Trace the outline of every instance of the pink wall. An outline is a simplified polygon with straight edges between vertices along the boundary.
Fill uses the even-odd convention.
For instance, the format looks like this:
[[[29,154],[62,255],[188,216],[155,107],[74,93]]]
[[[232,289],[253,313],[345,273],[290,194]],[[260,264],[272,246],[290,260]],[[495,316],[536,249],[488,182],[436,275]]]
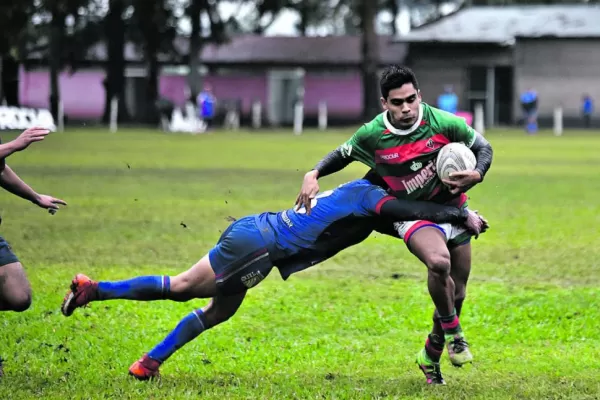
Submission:
[[[317,115],[319,101],[327,101],[329,116],[355,119],[362,112],[362,88],[360,74],[351,72],[346,74],[326,75],[308,72],[305,77],[305,108],[307,115]],[[59,84],[66,115],[71,118],[94,119],[101,118],[104,108],[105,93],[102,81],[105,75],[103,70],[83,70],[72,74],[64,72],[59,75]],[[243,113],[250,113],[252,102],[257,99],[266,107],[268,100],[268,87],[266,74],[256,75],[244,76],[237,75],[223,76],[208,76],[205,81],[210,83],[217,98],[223,100],[241,98]],[[47,108],[49,93],[49,75],[47,71],[32,71],[26,72],[22,69],[20,73],[20,102],[24,106]],[[159,79],[159,92],[180,106],[185,100],[185,89],[187,85],[185,76],[165,75]]]
[[[211,85],[214,93],[217,98],[223,100],[227,99],[242,98],[243,113],[250,113],[252,101],[256,99],[261,101],[264,105],[267,100],[267,84],[265,76],[258,76],[210,76],[205,78],[205,82]],[[159,90],[162,95],[170,99],[180,106],[185,102],[185,90],[187,86],[187,77],[183,76],[164,76],[160,78],[159,86]]]
[[[363,97],[361,77],[359,72],[352,72],[348,74],[333,76],[329,76],[310,72],[305,75],[304,85],[305,83],[305,112],[309,115],[317,115],[318,111],[319,102],[326,101],[329,116],[340,118],[348,118],[353,119],[362,114]]]
[[[72,117],[96,119],[101,117],[103,112],[105,91],[102,82],[105,72],[89,70],[91,71],[79,71],[72,75],[65,71],[59,75],[59,85],[65,110],[65,114]],[[49,75],[47,71],[33,71],[25,72],[22,68],[20,74],[19,97],[21,105],[39,108],[47,108],[49,103]]]

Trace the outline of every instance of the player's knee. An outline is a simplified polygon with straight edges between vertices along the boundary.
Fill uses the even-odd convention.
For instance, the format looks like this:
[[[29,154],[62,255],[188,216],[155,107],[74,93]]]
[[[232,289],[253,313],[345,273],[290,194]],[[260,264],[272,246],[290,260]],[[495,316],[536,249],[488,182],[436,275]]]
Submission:
[[[179,301],[183,302],[191,300],[194,298],[193,291],[193,281],[189,275],[185,274],[181,274],[170,278],[170,285],[169,296],[171,300],[175,301]]]
[[[32,301],[32,294],[28,291],[23,291],[19,293],[12,295],[10,299],[8,299],[7,306],[12,311],[19,312],[23,312],[30,308]]]
[[[429,271],[433,273],[444,277],[450,274],[451,266],[451,260],[449,254],[439,253],[441,254],[433,254],[427,259],[426,264]]]
[[[215,310],[214,312],[210,313],[207,319],[210,325],[213,326],[223,323],[230,319],[232,317],[234,313],[224,310]]]
[[[210,326],[215,326],[219,324],[223,323],[230,319],[235,313],[235,311],[224,309],[217,307],[212,306],[205,309],[204,314],[207,321]]]
[[[184,273],[175,276],[170,278],[170,291],[173,293],[184,293],[190,289],[192,284],[192,281],[188,275]]]

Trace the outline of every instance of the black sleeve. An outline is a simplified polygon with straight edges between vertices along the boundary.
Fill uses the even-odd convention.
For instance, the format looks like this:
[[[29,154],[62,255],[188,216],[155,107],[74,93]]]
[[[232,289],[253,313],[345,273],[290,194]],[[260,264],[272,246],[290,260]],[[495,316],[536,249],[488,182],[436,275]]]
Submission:
[[[477,134],[475,141],[471,147],[477,161],[475,169],[477,171],[481,174],[482,180],[489,169],[492,163],[493,154],[493,150],[491,145],[481,134]]]
[[[352,159],[343,157],[340,151],[336,149],[327,154],[313,169],[319,171],[319,178],[325,176],[332,174],[341,170],[351,163]]]
[[[432,202],[420,201],[412,201],[406,200],[395,199],[385,202],[380,209],[380,215],[384,217],[390,217],[397,221],[416,220],[426,220],[437,223],[450,223],[457,224],[464,223],[467,219],[468,213],[467,209],[461,209],[456,207],[440,205]]]

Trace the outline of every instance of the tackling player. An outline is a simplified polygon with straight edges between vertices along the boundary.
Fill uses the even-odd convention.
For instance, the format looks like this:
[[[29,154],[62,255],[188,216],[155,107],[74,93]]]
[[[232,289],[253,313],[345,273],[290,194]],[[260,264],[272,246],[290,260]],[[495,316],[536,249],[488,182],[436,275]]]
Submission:
[[[442,204],[450,204],[461,207],[466,205],[466,191],[482,181],[492,162],[492,149],[488,141],[466,124],[464,119],[422,103],[417,79],[409,68],[392,65],[385,70],[380,81],[381,102],[385,111],[370,122],[365,124],[346,142],[323,158],[314,169],[306,174],[296,204],[304,205],[310,213],[310,201],[319,191],[318,178],[337,172],[353,161],[358,161],[372,168],[367,176],[372,182],[385,185],[394,196],[403,199],[427,200]],[[439,361],[446,341],[451,362],[458,367],[472,360],[472,356],[459,323],[459,319],[471,265],[470,233],[451,226],[441,226],[425,219],[412,221],[395,223],[394,228],[410,249],[428,268],[428,288],[437,311],[434,315],[434,327],[416,360],[430,383],[444,384],[439,365]],[[436,174],[436,159],[438,151],[449,142],[462,142],[472,150],[478,161],[474,170],[453,173],[450,180],[441,181]]]
[[[16,152],[24,150],[31,144],[43,140],[51,131],[40,128],[32,128],[26,130],[12,141],[0,145],[0,187],[13,194],[30,201],[39,207],[51,210],[57,210],[59,205],[67,205],[64,201],[53,197],[37,193],[23,181],[17,175],[6,163],[6,158]],[[23,267],[19,260],[5,239],[0,236],[0,311],[12,311],[21,312],[26,310],[30,307],[32,299],[31,287]],[[0,378],[3,374],[3,361],[0,356]]]
[[[309,215],[304,208],[295,208],[276,213],[267,212],[242,218],[231,224],[222,235],[214,248],[190,269],[176,276],[144,276],[117,282],[96,282],[81,274],[76,275],[61,307],[62,313],[67,316],[90,302],[117,299],[149,301],[166,299],[183,302],[196,298],[212,298],[210,304],[187,315],[166,338],[130,367],[129,373],[140,380],[146,380],[159,375],[159,366],[177,350],[206,330],[228,320],[240,307],[247,290],[259,284],[276,265],[284,281],[292,274],[324,261],[344,249],[365,240],[374,228],[373,219],[403,220],[416,218],[456,224],[476,235],[487,229],[487,222],[474,212],[459,208],[431,203],[400,200],[390,196],[380,187],[362,179],[353,181],[321,194],[312,199],[313,212]]]

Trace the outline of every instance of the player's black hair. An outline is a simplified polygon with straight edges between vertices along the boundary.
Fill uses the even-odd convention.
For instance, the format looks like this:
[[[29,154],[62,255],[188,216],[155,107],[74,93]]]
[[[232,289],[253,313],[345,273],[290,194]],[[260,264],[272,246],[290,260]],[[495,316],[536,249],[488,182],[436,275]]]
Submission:
[[[419,90],[417,78],[412,70],[407,67],[395,64],[388,67],[384,70],[380,80],[380,90],[383,98],[387,99],[391,90],[399,88],[405,84],[412,83],[415,89]]]

